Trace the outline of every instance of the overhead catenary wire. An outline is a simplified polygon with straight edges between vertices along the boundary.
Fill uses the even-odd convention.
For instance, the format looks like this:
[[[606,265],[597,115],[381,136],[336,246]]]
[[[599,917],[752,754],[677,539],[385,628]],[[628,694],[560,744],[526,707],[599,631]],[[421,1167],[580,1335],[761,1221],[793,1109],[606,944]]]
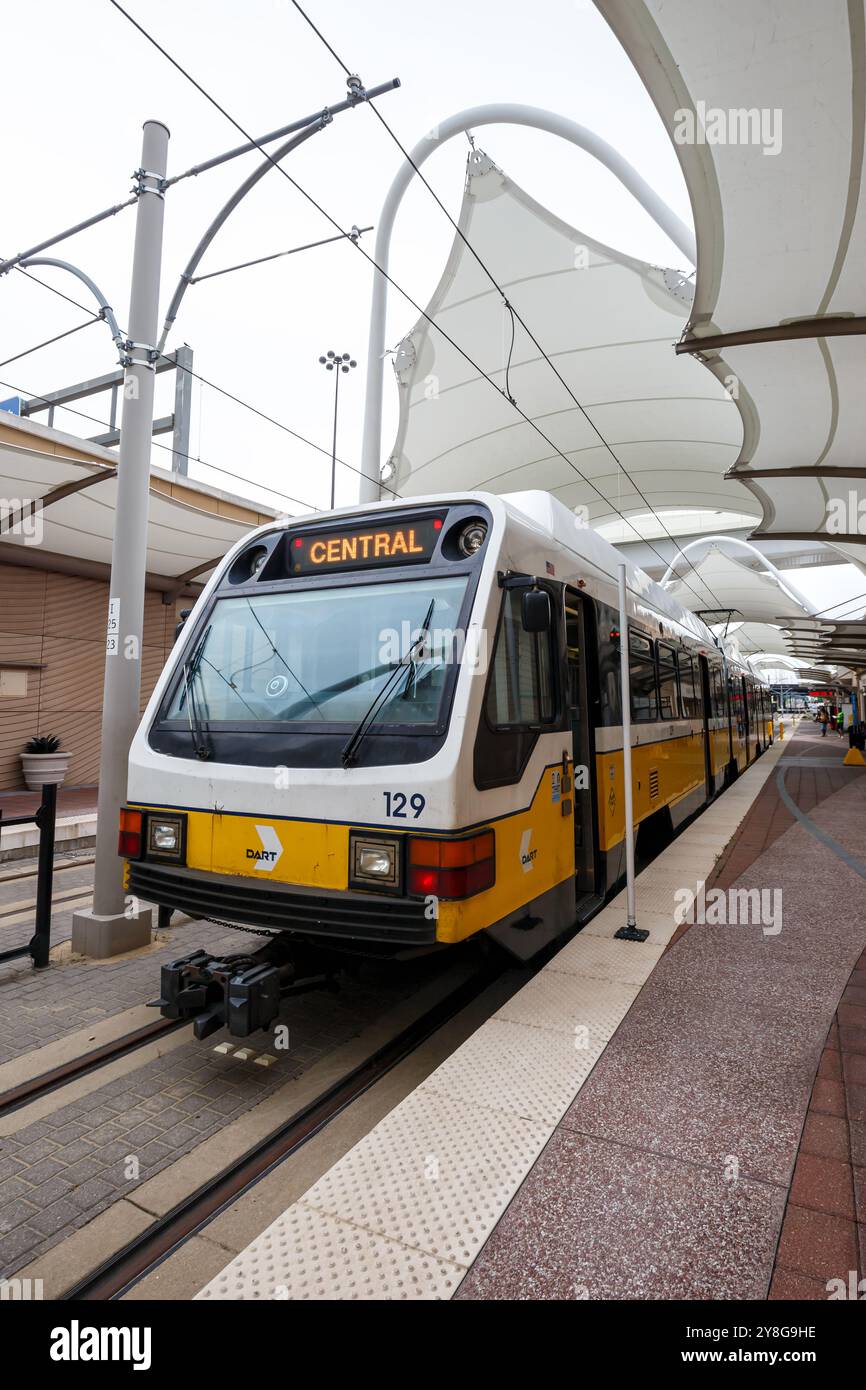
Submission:
[[[100,314],[93,317],[40,343],[30,347],[0,362],[0,369],[10,364],[77,333],[86,328],[91,327],[96,320],[102,317]]]
[[[323,510],[309,502],[284,493],[266,483],[254,480],[214,464],[199,456],[189,454],[176,450],[172,445],[164,445],[153,438],[152,443],[154,447],[169,453],[178,453],[187,460],[234,478],[247,484],[272,493],[282,500],[313,512]],[[87,412],[82,411],[67,404],[62,404],[57,407],[106,429],[111,429],[110,423]],[[4,380],[0,380],[0,386],[20,396],[53,404],[48,398]]]
[[[554,373],[603,446],[656,520],[669,541],[676,546],[676,542],[654,507],[593,420],[568,383],[520,314],[514,307],[488,266],[467,237],[373,101],[369,99],[368,104],[381,124],[424,185],[478,265],[501,297],[512,318],[512,338],[505,378],[505,396],[512,405],[517,405],[509,387],[509,372],[514,344],[513,324],[515,318],[544,360]],[[350,76],[350,69],[308,14],[298,0],[292,0],[293,6],[319,39],[346,75]],[[718,604],[718,597],[690,559],[686,557],[692,570],[712,599]],[[610,502],[596,486],[586,479],[603,500]],[[633,524],[629,523],[636,534],[641,535]],[[698,597],[692,585],[687,586]],[[644,543],[649,544],[645,537],[641,536]],[[660,559],[661,554],[652,547]]]
[[[248,140],[256,144],[264,156],[305,200],[312,206],[338,231],[345,234],[345,230],[336,219],[254,139],[245,128],[136,20],[120,5],[119,0],[109,0],[110,4],[121,13],[166,60],[192,84],[208,102]],[[479,365],[413,298],[357,241],[352,243],[364,258],[454,349],[504,400],[508,399],[503,389]],[[640,532],[636,527],[543,431],[536,421],[526,414],[517,403],[513,401],[513,407],[520,416],[569,467],[630,527],[639,540],[647,544],[661,560],[665,558]],[[692,585],[684,581],[699,602],[704,602]]]
[[[346,239],[354,240],[364,232],[371,231],[373,227],[358,228],[354,226],[350,232],[326,238],[234,265],[215,271],[191,277],[188,283],[195,284],[240,270],[266,263],[301,252]]]
[[[173,360],[170,354],[160,353],[162,358],[191,377],[326,457],[331,460],[332,451],[316,443],[289,426],[191,368]],[[28,279],[91,315],[93,321],[101,320],[101,314],[67,295],[49,283],[19,267],[14,267]],[[183,457],[236,478],[273,491],[279,496],[287,496],[266,484],[259,483],[190,455],[160,444],[154,439],[153,446],[178,453]],[[349,471],[361,476],[361,470],[338,456],[336,462]],[[61,407],[110,428],[109,424],[65,405]],[[382,487],[394,497],[400,497],[400,493],[383,483]],[[313,510],[322,510],[309,503],[297,503]],[[34,395],[33,399],[48,400],[44,397]]]

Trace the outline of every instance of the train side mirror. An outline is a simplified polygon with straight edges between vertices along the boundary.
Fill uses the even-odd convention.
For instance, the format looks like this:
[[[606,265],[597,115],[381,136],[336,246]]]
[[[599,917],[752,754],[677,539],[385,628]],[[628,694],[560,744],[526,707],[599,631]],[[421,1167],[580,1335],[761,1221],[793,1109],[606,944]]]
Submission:
[[[183,628],[192,611],[191,609],[183,609],[180,613],[180,619],[176,625],[174,637],[176,642]]]
[[[522,598],[522,626],[527,632],[536,633],[545,632],[550,630],[552,623],[550,596],[545,590],[537,589],[529,589],[524,591]]]

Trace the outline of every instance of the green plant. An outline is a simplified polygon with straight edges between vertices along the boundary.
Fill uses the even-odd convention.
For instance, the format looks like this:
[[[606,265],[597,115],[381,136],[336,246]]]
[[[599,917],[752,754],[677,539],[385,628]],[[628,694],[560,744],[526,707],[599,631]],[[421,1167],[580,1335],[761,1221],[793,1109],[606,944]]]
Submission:
[[[25,752],[31,754],[49,754],[57,752],[60,748],[61,741],[59,737],[54,735],[42,735],[31,738],[26,745]]]

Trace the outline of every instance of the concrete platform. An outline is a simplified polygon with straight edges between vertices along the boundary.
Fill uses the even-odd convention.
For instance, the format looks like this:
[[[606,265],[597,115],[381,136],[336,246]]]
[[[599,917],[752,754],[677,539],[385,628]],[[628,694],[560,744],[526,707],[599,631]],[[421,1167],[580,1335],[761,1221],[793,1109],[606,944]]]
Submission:
[[[638,878],[638,920],[651,934],[643,945],[613,939],[625,916],[622,898],[615,901],[380,1123],[202,1289],[201,1298],[315,1298],[608,1299],[767,1298],[798,1281],[826,1299],[828,1281],[863,1267],[865,1147],[862,1061],[866,1061],[866,999],[863,988],[866,772],[841,766],[845,749],[804,724],[793,739],[774,746]],[[745,915],[757,903],[758,921],[677,923],[675,905],[700,881]]]
[[[93,787],[61,788],[58,794],[55,840],[58,853],[94,846],[96,833],[96,807],[97,789]],[[39,841],[39,832],[34,824],[3,829],[0,838],[0,863],[23,859],[35,854]],[[21,791],[0,794],[0,829],[4,818],[34,814],[39,805],[41,795],[37,792]]]

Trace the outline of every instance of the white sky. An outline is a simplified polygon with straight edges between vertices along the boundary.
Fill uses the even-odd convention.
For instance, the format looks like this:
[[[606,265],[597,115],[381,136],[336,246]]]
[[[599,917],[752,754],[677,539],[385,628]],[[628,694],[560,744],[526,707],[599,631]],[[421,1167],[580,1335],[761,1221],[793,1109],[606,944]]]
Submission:
[[[6,200],[0,216],[0,252],[9,255],[125,197],[139,160],[142,120],[155,116],[170,126],[169,170],[174,173],[241,142],[242,136],[105,0],[33,0],[6,21],[4,78],[0,95],[6,152]],[[403,88],[380,99],[382,112],[408,149],[444,116],[483,102],[510,100],[554,108],[604,134],[688,222],[688,200],[674,153],[637,75],[589,0],[545,0],[543,24],[523,0],[481,0],[402,6],[380,0],[312,0],[308,11],[346,62],[370,86],[399,75]],[[170,346],[186,340],[194,348],[196,370],[330,450],[333,378],[317,362],[325,350],[350,351],[362,368],[341,381],[339,454],[358,466],[372,270],[356,249],[340,243],[189,288]],[[259,135],[345,96],[343,73],[287,0],[149,0],[129,0],[130,11],[252,135]],[[677,265],[682,258],[609,174],[579,151],[542,133],[494,126],[477,140],[518,182],[581,230],[642,257]],[[196,382],[191,454],[314,505],[328,505],[330,461]],[[372,225],[402,156],[372,111],[346,112],[286,162],[292,174],[344,227]],[[333,228],[273,169],[219,233],[200,270],[211,270],[332,234]],[[162,308],[166,307],[180,271],[215,211],[261,157],[255,153],[177,187],[167,198]],[[392,258],[393,277],[423,306],[437,281],[454,233],[427,190],[417,180],[398,219]],[[2,379],[36,394],[110,370],[116,357],[106,327],[98,326],[0,370]],[[0,361],[82,320],[80,311],[14,273],[0,281]],[[134,208],[46,253],[76,262],[100,284],[125,328],[134,215]],[[468,143],[461,138],[433,156],[424,171],[453,214],[459,209]],[[411,306],[392,292],[386,341],[393,346],[418,318]],[[44,268],[34,272],[85,303],[86,293],[70,275]],[[191,473],[228,490],[250,491],[237,480],[193,463]],[[355,500],[357,475],[338,469],[338,503]],[[54,424],[76,433],[99,433],[99,426],[58,413]],[[395,392],[387,369],[385,447],[393,436]],[[170,373],[162,378],[156,414],[170,412]],[[82,403],[81,410],[106,417],[108,397]],[[157,448],[153,461],[167,464],[170,456]]]
[[[380,99],[380,108],[407,148],[446,115],[488,101],[515,101],[555,109],[599,132],[633,164],[682,219],[690,223],[689,202],[674,151],[636,72],[589,0],[479,0],[403,6],[382,0],[310,0],[309,12],[344,60],[370,86],[399,75],[402,88]],[[127,196],[140,155],[141,123],[151,116],[171,127],[170,174],[241,142],[242,136],[105,0],[31,0],[6,17],[0,110],[4,135],[4,199],[0,214],[0,253],[7,256]],[[189,288],[168,347],[187,341],[195,351],[195,370],[330,450],[334,377],[317,363],[328,347],[357,357],[361,369],[342,379],[338,454],[359,465],[371,269],[352,245],[339,243]],[[343,99],[344,74],[287,0],[129,0],[126,7],[253,136]],[[584,233],[649,261],[677,266],[683,258],[608,173],[575,148],[537,132],[501,126],[475,132],[477,141],[530,194]],[[190,473],[206,482],[295,511],[286,496],[314,506],[328,505],[331,461],[196,382],[190,452],[213,466],[191,463]],[[339,117],[286,162],[291,174],[344,226],[373,224],[402,156],[372,113],[362,108]],[[273,169],[220,232],[200,269],[205,272],[332,234],[333,228]],[[255,153],[177,187],[167,194],[162,310],[193,247],[219,206],[261,158]],[[453,230],[418,180],[401,209],[392,251],[392,276],[423,306],[439,278]],[[106,326],[100,325],[0,369],[2,381],[33,395],[111,370],[116,355]],[[80,311],[14,273],[0,280],[0,361],[83,320]],[[45,253],[75,261],[98,282],[126,327],[134,213],[133,208]],[[427,162],[424,172],[455,217],[460,206],[467,142],[456,139]],[[393,346],[416,321],[415,309],[391,292],[387,341]],[[824,595],[845,570],[805,571],[800,587],[827,603],[848,589]],[[86,291],[69,275],[42,267],[36,273],[86,304]],[[355,500],[358,476],[338,467],[337,504]],[[98,433],[100,426],[58,411],[54,424],[77,434]],[[396,393],[386,372],[385,449],[393,438]],[[158,383],[156,414],[170,413],[172,382],[168,372]],[[82,402],[80,408],[106,420],[108,397]],[[168,467],[169,455],[157,447],[153,461]]]

